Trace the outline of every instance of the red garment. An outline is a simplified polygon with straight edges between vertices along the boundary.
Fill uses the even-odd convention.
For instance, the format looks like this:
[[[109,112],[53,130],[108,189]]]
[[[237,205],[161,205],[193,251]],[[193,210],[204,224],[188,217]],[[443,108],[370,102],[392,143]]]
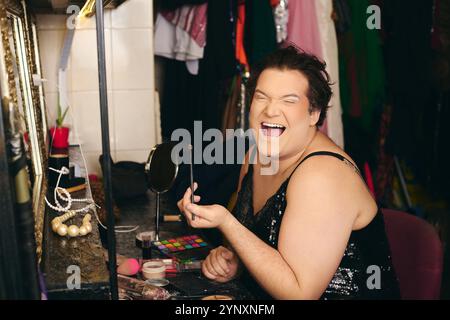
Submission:
[[[249,70],[248,60],[246,54],[244,44],[244,36],[245,14],[245,1],[240,1],[238,4],[237,12],[236,35],[236,59],[243,65],[245,65],[246,69]]]
[[[274,8],[278,6],[280,2],[280,0],[269,0],[272,7]]]

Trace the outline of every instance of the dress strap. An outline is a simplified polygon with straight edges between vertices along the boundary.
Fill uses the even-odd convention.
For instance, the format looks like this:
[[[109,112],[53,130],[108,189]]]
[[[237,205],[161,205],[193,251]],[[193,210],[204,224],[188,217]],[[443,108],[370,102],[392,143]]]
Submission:
[[[337,158],[353,168],[358,175],[364,180],[358,167],[356,166],[349,160],[345,157],[340,154],[334,152],[326,151],[318,151],[309,154],[297,165],[289,177],[290,178],[300,165],[308,159],[314,156],[322,156],[320,155],[331,156]]]

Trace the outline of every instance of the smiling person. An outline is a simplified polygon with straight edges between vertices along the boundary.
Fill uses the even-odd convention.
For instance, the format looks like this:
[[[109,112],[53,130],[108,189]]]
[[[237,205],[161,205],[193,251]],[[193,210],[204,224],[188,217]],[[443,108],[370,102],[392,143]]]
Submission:
[[[218,228],[224,236],[226,245],[214,249],[203,263],[202,272],[207,278],[222,282],[234,279],[242,269],[242,280],[257,298],[296,299],[400,299],[397,280],[392,264],[382,214],[364,182],[356,165],[344,151],[317,129],[324,121],[332,92],[325,64],[316,58],[293,47],[287,47],[276,51],[267,57],[254,69],[249,84],[249,93],[251,97],[250,126],[255,132],[257,154],[255,164],[250,164],[248,153],[241,170],[237,203],[232,213],[220,205],[201,206],[190,202],[190,188],[177,204],[193,228]],[[267,165],[261,159],[261,155],[277,162],[277,170],[270,175],[261,174]],[[197,217],[192,220],[192,213]]]

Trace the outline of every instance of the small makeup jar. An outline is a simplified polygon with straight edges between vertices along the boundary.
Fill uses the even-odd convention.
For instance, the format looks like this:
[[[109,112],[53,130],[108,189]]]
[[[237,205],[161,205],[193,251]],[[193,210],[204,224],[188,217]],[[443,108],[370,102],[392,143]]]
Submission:
[[[138,233],[135,238],[135,243],[136,247],[141,248],[142,248],[143,244],[143,240],[147,240],[153,241],[155,238],[155,231],[146,231],[144,232]]]
[[[145,279],[160,279],[165,278],[165,273],[166,267],[163,261],[161,260],[151,260],[146,262],[145,262],[142,267],[142,274]]]

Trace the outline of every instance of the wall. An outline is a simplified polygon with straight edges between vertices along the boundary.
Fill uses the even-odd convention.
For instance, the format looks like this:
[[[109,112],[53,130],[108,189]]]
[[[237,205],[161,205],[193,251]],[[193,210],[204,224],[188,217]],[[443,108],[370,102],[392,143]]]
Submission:
[[[154,81],[152,0],[128,0],[115,10],[105,10],[105,40],[111,152],[114,161],[128,160],[140,162],[145,161],[151,148],[157,141],[157,130],[154,103]],[[68,96],[71,106],[67,121],[71,129],[70,143],[81,143],[87,163],[89,173],[101,173],[98,158],[101,153],[101,139],[97,55],[95,24],[95,17],[80,20],[75,33],[67,73]],[[37,21],[43,76],[47,80],[44,85],[49,124],[55,123],[58,97],[57,90],[57,76],[61,50],[64,40],[67,15],[37,15]]]

